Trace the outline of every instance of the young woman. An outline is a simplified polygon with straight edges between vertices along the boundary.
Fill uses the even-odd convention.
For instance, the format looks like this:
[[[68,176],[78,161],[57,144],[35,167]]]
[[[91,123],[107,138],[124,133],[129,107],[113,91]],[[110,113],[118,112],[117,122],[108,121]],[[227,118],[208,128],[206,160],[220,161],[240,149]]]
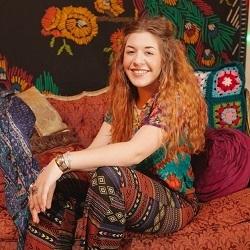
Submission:
[[[204,132],[207,124],[206,105],[202,96],[192,69],[186,58],[182,43],[174,37],[174,25],[163,17],[156,17],[135,21],[124,28],[125,35],[124,40],[114,58],[110,78],[110,109],[100,130],[90,147],[84,150],[60,155],[50,162],[31,187],[30,206],[33,222],[30,223],[26,245],[28,249],[31,245],[37,249],[71,249],[73,242],[76,219],[82,216],[84,220],[81,247],[88,249],[118,249],[125,230],[143,233],[160,234],[176,231],[182,228],[190,222],[197,213],[198,206],[193,185],[194,178],[190,161],[190,155],[204,148]],[[71,215],[71,223],[65,223]],[[42,232],[49,237],[42,237]]]

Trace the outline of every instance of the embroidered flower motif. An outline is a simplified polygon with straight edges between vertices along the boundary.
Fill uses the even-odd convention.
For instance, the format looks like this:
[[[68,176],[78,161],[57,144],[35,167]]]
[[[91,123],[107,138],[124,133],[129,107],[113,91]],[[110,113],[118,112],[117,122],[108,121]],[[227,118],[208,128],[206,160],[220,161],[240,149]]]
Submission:
[[[232,70],[228,69],[229,70],[222,70],[218,72],[217,77],[218,77],[216,81],[216,91],[220,94],[233,92],[237,92],[242,82],[237,71],[233,69]]]
[[[41,21],[42,27],[43,27],[42,32],[41,30],[42,35],[47,36],[52,35],[55,37],[61,37],[61,33],[57,28],[57,26],[60,20],[61,11],[60,9],[53,6],[46,10],[46,12]]]
[[[206,66],[210,66],[214,65],[215,61],[215,57],[211,50],[209,49],[205,49],[202,55],[202,65]]]
[[[123,30],[119,29],[113,33],[110,38],[111,43],[111,47],[114,53],[116,53],[124,38],[124,34]]]
[[[218,27],[214,24],[209,24],[208,27],[208,33],[211,38],[213,38],[217,37],[218,33]]]
[[[0,85],[1,83],[0,87],[3,87],[3,84],[5,89],[10,89],[11,86],[10,85],[8,74],[8,63],[5,57],[0,54]]]
[[[61,12],[61,16],[60,20],[58,24],[58,28],[61,32],[62,36],[72,40],[76,42],[76,43],[80,45],[84,44],[88,44],[98,32],[98,27],[96,21],[96,16],[93,15],[87,8],[79,7],[67,6],[69,7],[64,7]]]
[[[225,103],[217,105],[215,105],[215,123],[218,124],[214,127],[234,127],[239,126],[242,121],[242,115],[239,102],[234,102],[230,103]]]
[[[176,5],[178,0],[163,0],[163,2],[171,6],[175,6]]]
[[[197,25],[193,24],[189,22],[185,24],[185,30],[184,28],[183,38],[185,42],[185,43],[190,44],[194,44],[198,41],[200,30]]]
[[[114,53],[116,53],[118,48],[121,44],[124,38],[124,34],[123,30],[119,29],[116,30],[118,31],[116,31],[111,35],[110,39],[111,45],[110,47],[106,47],[104,48],[104,52],[109,52],[107,53],[111,52],[109,58],[109,65],[111,65],[114,55]]]
[[[94,3],[96,10],[100,13],[106,13],[110,16],[115,16],[115,17],[121,14],[125,11],[123,7],[123,0],[96,0]]]
[[[8,73],[10,78],[11,86],[12,90],[15,92],[20,92],[25,90],[33,86],[32,82],[33,76],[28,74],[27,73],[26,71],[20,68],[16,67],[13,67],[9,69]]]
[[[96,18],[87,8],[79,7],[75,7],[71,6],[65,7],[61,10],[53,6],[46,10],[46,12],[41,21],[42,26],[43,28],[41,32],[42,35],[47,36],[51,35],[53,36],[50,42],[50,48],[54,47],[55,42],[55,38],[62,37],[70,39],[80,45],[89,43],[98,32],[98,27],[96,22]],[[66,39],[63,39],[63,45],[59,49],[57,53],[58,56],[65,50],[69,55],[73,55],[70,46],[66,43]]]

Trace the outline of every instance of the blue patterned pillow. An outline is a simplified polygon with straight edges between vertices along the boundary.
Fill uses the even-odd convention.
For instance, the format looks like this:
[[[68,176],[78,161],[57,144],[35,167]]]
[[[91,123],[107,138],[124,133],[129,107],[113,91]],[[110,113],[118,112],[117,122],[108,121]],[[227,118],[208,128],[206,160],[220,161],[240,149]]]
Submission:
[[[4,90],[0,91],[0,104],[3,114],[6,115],[7,110],[9,115],[10,114],[15,124],[19,125],[24,134],[30,138],[32,135],[34,131],[34,127],[36,119],[34,114],[33,112],[28,105],[13,93],[12,90]]]
[[[214,68],[199,68],[195,69],[195,74],[197,78],[202,92],[206,100],[208,107],[209,126],[213,128],[235,128],[245,132],[246,118],[246,103],[244,94],[245,82],[245,75],[244,70],[242,66],[239,62],[231,62],[219,66]]]

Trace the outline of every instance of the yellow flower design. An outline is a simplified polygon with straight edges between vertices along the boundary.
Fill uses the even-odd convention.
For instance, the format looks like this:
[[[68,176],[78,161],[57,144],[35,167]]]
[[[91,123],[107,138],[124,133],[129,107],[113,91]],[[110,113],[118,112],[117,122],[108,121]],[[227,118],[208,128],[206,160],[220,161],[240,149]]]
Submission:
[[[200,32],[199,26],[198,28],[197,25],[193,24],[189,22],[185,24],[185,26],[183,38],[186,43],[190,44],[194,44],[198,41]]]
[[[176,5],[178,0],[163,0],[164,2],[165,3],[171,6],[175,6]]]
[[[103,13],[104,14],[105,12],[114,16],[117,16],[121,14],[125,11],[123,7],[123,0],[96,0],[94,3],[96,9],[99,13]]]
[[[8,63],[5,57],[6,56],[3,56],[0,52],[0,85],[6,86],[5,87],[6,89],[10,89],[11,88],[10,85],[8,77]]]
[[[214,55],[210,49],[205,49],[202,56],[202,64],[206,66],[211,66],[209,67],[213,66],[216,60],[215,56]]]
[[[82,7],[78,7],[68,6],[69,7],[64,7],[61,11],[61,16],[60,20],[58,24],[58,28],[60,31],[63,37],[65,37],[74,41],[78,44],[80,45],[84,44],[88,44],[93,38],[95,36],[98,34],[98,28],[96,20],[96,16],[95,16],[86,8]]]
[[[4,57],[0,54],[0,80],[6,80],[6,74],[8,66],[8,64],[6,58]]]
[[[15,67],[13,67],[9,69],[9,74],[11,85],[12,90],[13,90],[16,92],[21,92],[33,86],[32,82],[33,76],[28,74],[27,73],[26,71],[21,68]]]

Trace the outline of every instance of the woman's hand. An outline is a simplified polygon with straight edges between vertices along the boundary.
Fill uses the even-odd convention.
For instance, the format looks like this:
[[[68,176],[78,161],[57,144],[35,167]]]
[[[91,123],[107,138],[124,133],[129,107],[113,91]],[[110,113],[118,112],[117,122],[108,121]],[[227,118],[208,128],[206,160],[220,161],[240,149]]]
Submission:
[[[54,160],[52,160],[43,170],[38,176],[34,184],[32,184],[30,192],[29,203],[29,207],[31,212],[32,218],[34,223],[39,223],[39,219],[38,214],[41,212],[45,212],[45,210],[51,207],[52,200],[54,192],[56,186],[56,182],[61,176],[63,172],[59,169]]]

